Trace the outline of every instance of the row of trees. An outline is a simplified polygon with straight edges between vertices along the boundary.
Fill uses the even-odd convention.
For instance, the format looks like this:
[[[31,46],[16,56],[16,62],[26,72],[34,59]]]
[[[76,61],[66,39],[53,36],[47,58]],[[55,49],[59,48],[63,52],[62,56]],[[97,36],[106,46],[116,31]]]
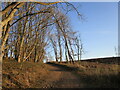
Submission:
[[[75,56],[77,56],[79,61],[83,51],[83,46],[79,35],[76,34],[69,26],[68,20],[66,14],[67,13],[72,9],[76,10],[77,14],[80,15],[76,8],[71,4],[66,2],[67,3],[60,3],[56,2],[52,3],[41,3],[37,2],[33,3],[29,2],[8,2],[6,3],[2,3],[2,7],[3,9],[0,13],[2,13],[2,25],[1,23],[2,29],[1,46],[0,48],[2,52],[0,53],[1,57],[4,55],[4,57],[8,57],[15,58],[18,62],[31,61],[36,62],[44,60],[46,58],[46,54],[50,45],[52,45],[53,51],[54,49],[55,57],[56,61],[62,61],[63,59],[63,55],[65,55],[67,61],[69,61],[74,62]]]
[[[56,25],[56,31],[54,31],[54,34],[50,34],[50,40],[52,44],[54,50],[55,58],[58,63],[58,61],[62,62],[63,58],[63,54],[65,57],[65,59],[68,63],[68,61],[73,62],[74,62],[75,58],[75,56],[79,57],[76,59],[80,60],[83,52],[83,46],[80,36],[76,34],[78,32],[75,32],[70,28],[67,17],[64,14],[60,13],[56,16],[60,16],[59,17],[54,19],[56,19],[55,27]]]

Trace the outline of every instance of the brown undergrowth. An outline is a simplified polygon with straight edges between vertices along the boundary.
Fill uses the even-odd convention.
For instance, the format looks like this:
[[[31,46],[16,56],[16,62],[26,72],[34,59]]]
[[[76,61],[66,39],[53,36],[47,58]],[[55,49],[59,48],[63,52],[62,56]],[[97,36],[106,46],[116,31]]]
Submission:
[[[2,82],[3,80],[2,87],[5,88],[31,88],[35,82],[36,82],[37,78],[44,78],[46,74],[47,76],[48,72],[46,69],[46,65],[40,62],[40,63],[27,62],[21,63],[16,62],[18,61],[12,60],[4,60],[2,66],[3,66],[2,75],[2,80],[3,78]]]
[[[89,88],[120,88],[120,77],[119,79],[120,73],[120,65],[114,64],[110,64],[95,62],[86,62],[88,61],[80,62],[75,62],[74,64],[66,63],[56,63],[54,62],[46,64],[40,63],[42,62],[37,63],[29,62],[19,63],[14,60],[4,60],[3,63],[3,88],[55,88],[53,87],[59,88],[63,87],[65,88],[70,87]]]
[[[85,89],[86,87],[89,88],[119,88],[120,86],[120,65],[114,64],[109,64],[94,62],[77,62],[74,64],[63,64],[66,65],[69,67],[77,68],[77,69],[74,73],[80,77],[80,79],[84,85]]]

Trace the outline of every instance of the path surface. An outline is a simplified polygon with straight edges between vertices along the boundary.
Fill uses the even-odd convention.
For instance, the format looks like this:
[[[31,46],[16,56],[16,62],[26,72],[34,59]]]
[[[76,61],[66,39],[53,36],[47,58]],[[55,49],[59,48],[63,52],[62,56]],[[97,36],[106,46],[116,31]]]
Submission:
[[[68,70],[69,69],[60,65],[54,64],[47,64],[48,70],[50,71],[49,76],[48,80],[49,79],[47,82],[50,82],[45,84],[47,84],[46,87],[51,88],[82,88],[82,83],[80,81],[79,77],[72,72],[74,71]]]

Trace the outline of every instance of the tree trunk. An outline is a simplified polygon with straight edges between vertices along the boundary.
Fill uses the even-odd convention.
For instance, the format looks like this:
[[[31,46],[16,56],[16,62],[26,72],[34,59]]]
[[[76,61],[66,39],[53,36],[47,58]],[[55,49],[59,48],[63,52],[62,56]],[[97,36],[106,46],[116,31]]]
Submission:
[[[78,50],[78,60],[80,63],[80,51],[79,40],[77,40],[77,44]]]
[[[2,63],[3,55],[3,47],[1,46],[2,44],[2,26],[0,22],[0,63]],[[1,17],[2,17],[1,13],[0,16]],[[1,23],[1,18],[0,21]],[[0,7],[0,9],[1,9],[1,8]]]
[[[3,55],[4,50],[2,46],[0,48],[0,63],[2,63],[3,57],[4,53]]]
[[[2,40],[1,44],[1,48],[0,46],[1,52],[0,51],[1,56],[0,54],[1,59],[0,57],[1,61],[1,63],[4,55],[5,45],[5,44],[7,40],[9,34],[10,28],[9,22],[6,27],[6,31],[4,36],[1,35],[1,42]],[[2,32],[2,31],[1,30],[1,32]]]
[[[8,45],[8,39],[6,40],[6,44],[5,44],[4,56],[5,58],[8,58],[8,46],[7,46]],[[7,48],[6,48],[7,47]]]
[[[38,55],[37,50],[37,46],[35,46],[35,55],[34,62],[38,62],[38,58],[37,53]]]
[[[61,44],[60,35],[59,34],[60,34],[58,30],[58,40],[58,41],[60,54],[60,62],[62,62],[62,51]]]
[[[67,51],[66,44],[65,46],[65,52],[66,62],[68,63]]]
[[[12,55],[13,51],[11,47],[10,54],[10,58],[12,58]]]
[[[73,59],[69,50],[69,49],[66,37],[65,38],[65,43],[67,51],[69,58],[70,62],[74,63]]]
[[[22,55],[23,48],[24,36],[23,36],[20,44],[20,48],[18,57],[18,61],[20,64]]]
[[[78,45],[78,61],[80,61],[80,56],[79,51],[80,53],[79,49],[80,49]]]
[[[56,62],[58,62],[57,52],[57,48],[56,43],[51,36],[50,38],[54,51]]]
[[[19,64],[21,61],[23,50],[24,41],[26,29],[26,25],[27,23],[28,17],[26,17],[25,22],[23,28],[23,32],[21,36],[23,36],[21,38],[20,47],[18,59]],[[26,11],[26,13],[27,13],[27,12]]]
[[[3,56],[4,56],[4,47],[9,34],[9,31],[10,31],[10,25],[9,25],[9,22],[13,19],[14,16],[14,14],[17,11],[17,9],[13,9],[13,11],[11,11],[11,12],[7,18],[1,21],[0,27],[2,27],[0,30],[0,34],[2,34],[2,31],[5,31],[5,35],[4,36],[0,35],[1,43],[0,44],[1,44],[1,47],[0,47],[0,62],[2,62],[3,59]],[[14,5],[17,5],[18,3],[14,3],[14,5],[13,5],[13,2],[12,5],[10,5],[9,7],[6,7],[5,9],[0,12],[0,15],[3,15],[12,8],[11,7],[14,7]],[[17,8],[20,8],[24,3],[22,3],[18,5]],[[6,29],[4,29],[4,30],[2,29],[4,25]],[[13,6],[12,6],[13,5]],[[2,17],[2,16],[1,16]]]

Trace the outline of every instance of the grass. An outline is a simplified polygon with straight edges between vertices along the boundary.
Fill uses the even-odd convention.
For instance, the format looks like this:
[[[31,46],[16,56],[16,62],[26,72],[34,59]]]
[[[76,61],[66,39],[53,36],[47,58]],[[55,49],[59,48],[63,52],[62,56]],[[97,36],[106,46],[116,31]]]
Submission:
[[[14,60],[4,60],[2,66],[3,64],[3,69],[2,74],[3,72],[3,76],[2,79],[3,77],[3,82],[2,84],[3,88],[31,88],[33,84],[34,82],[35,84],[35,82],[38,77],[41,78],[45,76],[46,74],[47,76],[47,72],[46,67],[43,63],[39,62],[41,63],[37,63],[29,62],[19,63]]]
[[[77,72],[76,70],[75,73],[75,74],[79,76],[81,80],[84,84],[84,87],[91,88],[112,88],[110,87],[115,88],[119,88],[120,86],[120,65],[114,64],[106,64],[95,62],[82,62],[78,63],[78,62],[74,64],[65,64],[70,67],[78,68]]]
[[[114,64],[101,63],[97,62],[89,62],[85,61],[83,62],[75,62],[75,64],[65,63],[57,63],[53,64],[55,63],[51,64],[54,66],[58,65],[56,66],[64,69],[62,70],[70,71],[70,72],[75,74],[76,75],[80,78],[81,82],[84,86],[86,88],[120,88],[120,65]],[[37,87],[36,83],[36,79],[37,81],[39,77],[39,85],[45,84],[43,82],[45,78],[47,79],[51,79],[49,78],[50,74],[48,69],[49,67],[47,65],[40,62],[38,63],[29,62],[19,63],[14,60],[12,60],[6,59],[5,61],[4,59],[2,66],[3,64],[3,72],[2,70],[3,76],[3,82],[2,84],[3,88],[35,88]],[[52,73],[51,75],[53,75]]]

